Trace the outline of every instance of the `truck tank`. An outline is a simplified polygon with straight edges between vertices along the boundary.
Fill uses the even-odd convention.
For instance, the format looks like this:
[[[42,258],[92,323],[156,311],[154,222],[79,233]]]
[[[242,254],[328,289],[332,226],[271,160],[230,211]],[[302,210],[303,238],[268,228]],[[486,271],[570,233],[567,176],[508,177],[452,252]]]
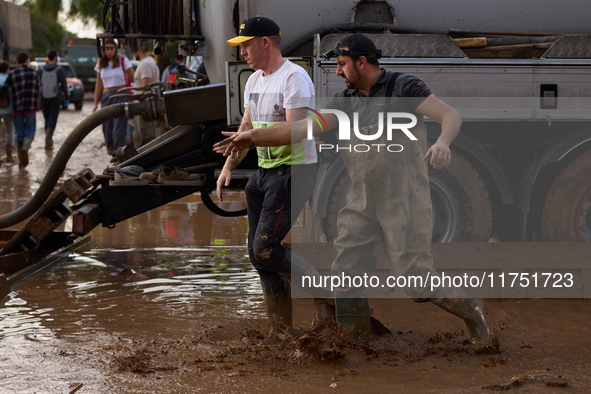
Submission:
[[[142,20],[155,20],[161,14],[154,11],[162,8],[157,1],[155,9],[143,8],[147,1],[133,0],[122,5],[119,11],[122,31],[128,34],[143,34],[156,33],[170,36],[175,28],[185,35],[202,36],[199,53],[203,56],[211,83],[225,83],[224,68],[225,61],[239,61],[239,50],[228,46],[225,41],[237,33],[240,21],[250,16],[264,15],[276,21],[282,29],[282,49],[285,55],[312,55],[313,33],[328,34],[331,30],[352,31],[373,31],[397,33],[427,33],[448,34],[450,30],[482,30],[512,32],[545,33],[591,34],[587,18],[591,11],[591,4],[583,0],[571,1],[567,6],[569,12],[565,12],[565,6],[551,0],[530,0],[517,2],[508,0],[492,2],[428,0],[413,2],[398,0],[364,0],[323,1],[303,0],[296,3],[284,1],[262,0],[233,0],[209,1],[171,0],[170,10],[184,22],[173,27],[154,28],[154,23],[141,23]]]
[[[121,6],[121,36],[133,44],[133,37],[160,38],[157,34],[193,35],[181,47],[189,54],[203,55],[210,82],[226,84],[225,103],[207,98],[207,108],[225,108],[227,119],[218,119],[217,128],[232,127],[239,123],[241,89],[248,75],[248,66],[240,63],[240,49],[228,46],[225,40],[237,34],[240,22],[248,16],[263,15],[274,19],[282,27],[282,51],[285,56],[310,56],[307,64],[315,82],[317,97],[329,97],[342,88],[342,81],[334,75],[334,64],[322,61],[321,52],[336,42],[331,33],[358,33],[382,35],[389,50],[383,60],[386,68],[414,74],[425,79],[439,97],[525,98],[536,103],[543,101],[555,106],[557,97],[588,98],[587,78],[588,52],[571,50],[586,47],[584,34],[591,34],[591,28],[584,18],[591,10],[591,4],[583,1],[570,2],[566,13],[563,5],[547,0],[483,2],[462,1],[454,3],[438,0],[416,2],[375,0],[328,2],[304,0],[296,4],[266,0],[250,0],[207,2],[175,1],[176,17],[182,24],[171,26],[157,26],[164,17],[144,8],[144,2],[137,0]],[[574,111],[559,111],[541,104],[534,108],[512,109],[500,123],[499,112],[462,108],[466,126],[454,146],[460,173],[450,175],[458,181],[466,173],[466,188],[474,187],[482,192],[471,197],[473,201],[481,200],[488,203],[463,205],[451,186],[444,179],[434,180],[433,191],[442,201],[435,211],[444,222],[434,236],[434,241],[485,241],[492,237],[503,240],[591,240],[591,221],[582,198],[568,215],[569,231],[563,231],[554,208],[553,196],[571,162],[579,163],[588,148],[585,107]],[[330,240],[330,230],[340,203],[318,197],[327,191],[319,190],[313,208]],[[333,192],[337,186],[344,187],[337,159],[326,160],[332,166],[319,177],[319,184]],[[472,214],[471,210],[485,213],[480,221],[470,224],[471,232],[459,231]],[[441,49],[441,39],[454,51],[454,55],[429,52],[429,48]],[[457,38],[485,40],[485,48],[463,43]],[[199,122],[198,110],[184,122]],[[116,36],[118,30],[112,25],[108,34]],[[176,105],[174,113],[179,112],[182,106]],[[153,23],[139,23],[142,18]],[[435,126],[431,131],[435,137],[437,130]]]
[[[256,15],[266,16],[276,21],[282,30],[282,49],[285,55],[293,55],[296,50],[302,48],[298,55],[312,55],[312,37],[315,33],[328,34],[331,29],[349,31],[373,31],[399,33],[424,33],[449,34],[450,30],[481,30],[511,32],[526,32],[536,34],[591,34],[587,16],[591,13],[591,4],[581,0],[568,2],[566,13],[563,4],[550,0],[531,0],[521,1],[501,0],[497,2],[428,0],[410,2],[402,0],[374,1],[345,0],[341,1],[325,1],[303,0],[296,3],[268,0],[228,0],[213,2],[199,2],[198,7],[199,22],[209,50],[213,46],[216,56],[205,57],[209,69],[223,66],[221,62],[239,60],[237,50],[227,46],[225,41],[237,33],[239,24],[245,18]],[[224,79],[211,79],[222,83]]]
[[[29,51],[32,47],[31,25],[30,23],[29,8],[0,0],[0,60],[4,60],[8,61],[11,67],[16,67],[16,54],[20,51]]]

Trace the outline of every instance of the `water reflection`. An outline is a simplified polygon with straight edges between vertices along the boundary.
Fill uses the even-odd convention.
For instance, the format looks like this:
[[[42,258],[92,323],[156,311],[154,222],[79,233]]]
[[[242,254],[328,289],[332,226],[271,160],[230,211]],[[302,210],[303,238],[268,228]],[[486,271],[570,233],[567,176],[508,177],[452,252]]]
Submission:
[[[258,276],[248,260],[246,247],[247,217],[222,218],[211,213],[202,203],[199,196],[192,195],[118,224],[114,229],[97,228],[91,233],[93,249],[73,256],[69,260],[15,286],[0,312],[0,341],[7,336],[29,334],[38,335],[80,336],[82,331],[115,331],[144,330],[147,323],[152,327],[160,325],[162,329],[179,324],[179,320],[190,321],[203,318],[234,318],[263,315]],[[221,207],[227,210],[239,210],[245,206],[243,193],[234,193]],[[26,188],[27,173],[23,173],[21,179],[14,185]],[[14,194],[20,197],[25,189],[15,190]],[[7,195],[11,189],[4,187],[2,192]],[[4,204],[10,200],[6,195]]]
[[[246,217],[223,218],[212,214],[202,203],[199,195],[191,195],[117,224],[114,229],[98,227],[92,231],[92,249],[72,256],[67,260],[16,285],[0,305],[0,376],[3,389],[18,392],[64,392],[64,383],[86,374],[88,383],[102,380],[98,370],[71,363],[70,354],[78,353],[82,359],[112,335],[143,338],[188,332],[200,322],[265,317],[258,276],[248,260],[246,246],[248,223]],[[0,168],[0,216],[13,211],[27,202],[36,191],[55,152],[48,152],[35,140],[31,152],[31,164],[24,170],[4,164]],[[106,161],[97,155],[103,135],[98,133],[79,147],[62,176],[62,180],[86,167],[100,173]],[[219,205],[226,210],[240,210],[246,206],[243,193],[226,193],[227,201]],[[71,219],[57,229],[71,229]],[[55,142],[59,145],[63,136],[58,135]],[[24,222],[12,227],[21,228]]]
[[[94,244],[101,247],[158,246],[233,245],[246,245],[248,226],[247,216],[233,217],[222,217],[215,215],[206,208],[198,195],[191,195],[161,207],[129,219],[116,225],[114,229],[99,228],[94,230],[92,234]],[[219,204],[222,209],[233,211],[243,209],[246,205],[243,193],[228,194],[228,201]]]
[[[245,247],[229,247],[179,248],[162,247],[158,248],[138,248],[123,250],[94,249],[71,257],[68,261],[23,283],[17,285],[0,311],[0,338],[26,334],[42,337],[55,335],[59,338],[72,337],[82,341],[91,340],[90,335],[97,332],[142,332],[142,337],[151,332],[158,333],[184,325],[188,327],[201,319],[229,319],[264,316],[264,309],[260,297],[260,287],[257,275],[248,261]]]

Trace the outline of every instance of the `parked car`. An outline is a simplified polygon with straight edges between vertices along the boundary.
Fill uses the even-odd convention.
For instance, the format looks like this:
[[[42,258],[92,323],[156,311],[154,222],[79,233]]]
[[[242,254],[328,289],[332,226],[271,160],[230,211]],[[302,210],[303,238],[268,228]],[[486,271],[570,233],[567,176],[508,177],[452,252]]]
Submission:
[[[83,106],[84,94],[84,89],[81,80],[76,77],[74,71],[72,67],[69,63],[58,61],[57,65],[58,64],[65,72],[66,79],[69,96],[69,102],[75,105],[76,110],[81,110]],[[35,61],[30,62],[30,66],[33,68],[38,69],[42,67],[46,64],[45,58],[36,58]],[[66,109],[65,103],[62,96],[62,108]]]
[[[76,77],[82,81],[85,91],[93,91],[96,83],[96,72],[94,69],[98,61],[96,45],[67,44],[60,52],[60,56],[61,60],[71,64],[77,72]]]

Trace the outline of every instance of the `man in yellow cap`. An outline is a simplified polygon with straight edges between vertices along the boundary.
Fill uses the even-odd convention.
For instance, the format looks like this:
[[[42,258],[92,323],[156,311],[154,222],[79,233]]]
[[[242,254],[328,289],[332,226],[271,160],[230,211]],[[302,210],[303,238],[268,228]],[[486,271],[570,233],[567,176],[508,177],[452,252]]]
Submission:
[[[282,323],[290,327],[292,323],[291,277],[299,278],[304,275],[319,275],[308,262],[281,244],[312,192],[315,184],[317,156],[314,141],[305,140],[296,144],[273,147],[257,147],[259,169],[250,179],[245,189],[249,223],[248,246],[250,260],[259,273],[268,316],[274,326]],[[301,67],[283,58],[280,51],[281,33],[278,25],[272,19],[257,16],[243,20],[238,36],[227,41],[229,45],[236,46],[241,45],[241,54],[255,71],[248,79],[244,94],[244,114],[238,133],[255,128],[266,128],[285,122],[303,119],[306,111],[305,107],[313,106],[314,86],[307,72]],[[329,304],[333,303],[331,293],[324,288],[314,289],[315,312],[314,317],[316,324],[332,318]],[[223,201],[222,188],[230,185],[231,173],[246,155],[246,151],[234,152],[229,156],[217,181],[218,200]],[[300,279],[293,283],[301,283]]]

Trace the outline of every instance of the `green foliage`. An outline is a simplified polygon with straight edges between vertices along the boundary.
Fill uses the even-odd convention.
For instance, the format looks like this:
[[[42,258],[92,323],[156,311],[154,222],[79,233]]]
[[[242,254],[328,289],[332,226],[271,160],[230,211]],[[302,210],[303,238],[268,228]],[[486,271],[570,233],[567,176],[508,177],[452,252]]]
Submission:
[[[29,56],[33,59],[36,57],[45,57],[48,50],[53,49],[57,50],[61,49],[62,44],[66,31],[56,20],[58,11],[61,7],[61,1],[55,0],[27,0],[24,5],[30,8],[30,13],[32,36],[32,41],[33,47]]]
[[[104,7],[103,3],[97,0],[71,0],[71,5],[68,14],[71,17],[79,17],[86,22],[94,22],[96,25],[98,27],[102,25],[102,12]],[[45,0],[48,1],[58,1],[56,0]]]
[[[62,8],[62,0],[36,0],[33,7],[36,12],[40,15],[46,16],[54,19],[56,21],[58,14]]]
[[[31,24],[33,47],[30,54],[31,58],[40,57],[45,57],[48,50],[53,49],[60,51],[64,39],[66,35],[66,29],[57,22],[58,14],[62,10],[63,4],[62,0],[26,0],[21,3],[29,8],[30,12]],[[70,8],[68,11],[68,16],[73,17],[79,17],[86,22],[93,22],[98,26],[101,24],[102,16],[103,3],[97,0],[72,0]],[[68,33],[69,38],[75,35]]]

